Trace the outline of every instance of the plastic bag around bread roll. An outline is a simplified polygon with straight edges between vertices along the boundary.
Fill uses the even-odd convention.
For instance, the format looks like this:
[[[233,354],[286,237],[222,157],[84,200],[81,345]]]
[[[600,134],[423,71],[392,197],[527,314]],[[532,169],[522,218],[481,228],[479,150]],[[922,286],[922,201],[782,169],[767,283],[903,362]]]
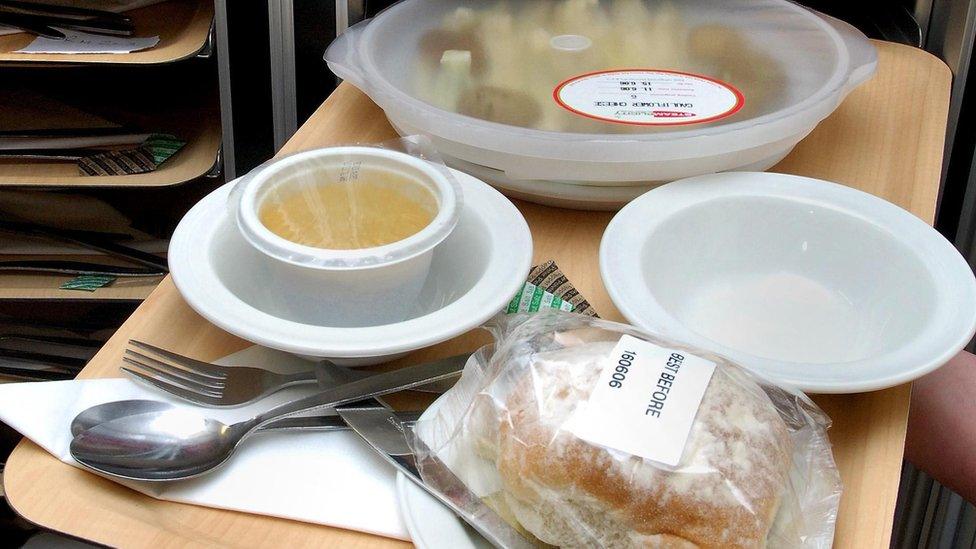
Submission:
[[[449,467],[471,490],[520,532],[545,544],[570,547],[830,547],[842,487],[826,433],[830,421],[803,393],[768,382],[721,356],[649,334],[625,325],[558,311],[498,318],[491,327],[497,343],[473,355],[457,385],[431,406],[410,433],[423,479],[436,487],[437,477],[424,475],[424,463],[433,455]]]

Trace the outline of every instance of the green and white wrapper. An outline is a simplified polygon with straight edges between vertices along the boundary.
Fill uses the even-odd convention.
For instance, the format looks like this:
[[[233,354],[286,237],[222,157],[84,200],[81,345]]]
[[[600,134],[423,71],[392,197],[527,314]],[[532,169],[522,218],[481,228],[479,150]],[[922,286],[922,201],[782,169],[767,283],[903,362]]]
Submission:
[[[514,296],[506,310],[506,314],[533,312],[551,309],[573,312],[587,316],[597,317],[595,310],[569,281],[552,259],[533,268],[530,272],[526,282],[520,292]]]

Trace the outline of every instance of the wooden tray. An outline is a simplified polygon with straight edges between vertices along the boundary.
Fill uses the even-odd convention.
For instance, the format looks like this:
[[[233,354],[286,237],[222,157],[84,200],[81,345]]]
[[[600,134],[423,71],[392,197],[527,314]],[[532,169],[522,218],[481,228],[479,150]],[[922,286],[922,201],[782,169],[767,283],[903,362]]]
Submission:
[[[853,93],[830,119],[822,123],[776,170],[824,178],[853,186],[893,201],[931,224],[937,199],[951,75],[947,67],[930,54],[906,46],[878,43],[881,64],[875,79]],[[25,518],[44,527],[112,546],[208,544],[248,547],[395,547],[404,543],[356,532],[266,517],[154,500],[84,471],[63,464],[32,443],[22,441],[7,462],[4,478],[8,502]],[[835,548],[888,548],[900,475],[911,385],[906,385],[866,394],[819,396],[815,399],[834,420],[830,435],[845,488],[838,517]],[[117,377],[121,354],[128,338],[137,338],[209,361],[249,345],[206,322],[187,306],[167,278],[89,364],[79,377]],[[622,320],[602,285],[598,268],[598,243],[612,214],[555,209],[518,202],[533,232],[536,261],[554,259],[605,319]],[[380,110],[356,89],[343,84],[287,144],[282,153],[339,143],[380,141],[396,136]],[[397,363],[404,364],[472,349],[486,338],[482,332],[475,332],[411,355]],[[406,393],[393,403],[398,407],[423,405],[418,396]]]
[[[133,19],[136,31],[135,35],[140,37],[159,36],[161,41],[153,48],[126,54],[34,54],[14,53],[34,41],[35,35],[22,33],[0,36],[0,64],[153,64],[170,63],[194,56],[207,46],[214,17],[213,0],[168,0],[170,1],[127,12]]]

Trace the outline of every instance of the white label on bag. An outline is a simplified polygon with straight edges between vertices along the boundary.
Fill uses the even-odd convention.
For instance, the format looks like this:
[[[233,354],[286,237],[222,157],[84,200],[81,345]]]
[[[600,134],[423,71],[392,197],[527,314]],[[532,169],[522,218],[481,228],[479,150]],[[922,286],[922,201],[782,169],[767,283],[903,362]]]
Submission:
[[[682,351],[664,348],[629,335],[624,335],[607,358],[599,379],[588,400],[580,403],[569,420],[568,430],[580,438],[594,444],[672,466],[678,465],[700,404],[715,368],[714,363]]]
[[[562,107],[578,115],[607,122],[632,125],[665,126],[696,124],[714,121],[731,116],[740,110],[744,104],[744,97],[738,89],[727,83],[701,75],[661,70],[634,69],[595,72],[573,77],[559,84],[553,92],[554,99]]]

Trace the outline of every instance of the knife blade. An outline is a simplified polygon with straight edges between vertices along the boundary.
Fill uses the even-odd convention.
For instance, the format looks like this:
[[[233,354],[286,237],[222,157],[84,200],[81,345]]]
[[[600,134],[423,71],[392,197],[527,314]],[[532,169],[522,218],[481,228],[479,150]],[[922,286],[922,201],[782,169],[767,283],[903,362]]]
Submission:
[[[105,19],[114,21],[132,23],[131,17],[126,14],[77,6],[51,5],[20,0],[1,0],[0,5],[0,10],[28,15],[45,16],[56,16],[61,18],[79,20]]]
[[[55,27],[78,30],[96,34],[104,34],[116,36],[130,36],[135,32],[131,17],[106,11],[41,4],[30,2],[11,1],[3,0],[0,4],[0,18],[13,17],[18,18],[22,21],[34,22],[35,26],[45,26],[49,29],[56,31]],[[59,39],[66,38],[62,33]]]
[[[27,351],[40,354],[74,358],[90,361],[102,346],[90,340],[79,338],[54,336],[46,337],[28,335],[4,333],[0,330],[0,354],[7,350],[18,351]]]
[[[32,351],[26,351],[14,349],[4,349],[0,348],[0,360],[5,360],[11,363],[16,363],[22,365],[34,364],[39,368],[57,368],[76,373],[80,371],[88,361],[86,359],[45,353]]]
[[[40,272],[56,274],[83,275],[107,275],[119,277],[137,277],[160,276],[165,275],[167,271],[163,269],[151,267],[130,267],[69,260],[1,260],[0,265],[0,271],[21,272]]]
[[[327,415],[305,416],[278,420],[258,429],[258,432],[301,431],[316,431],[323,432],[346,431],[350,430],[341,417],[333,414]],[[99,424],[117,418],[112,414],[115,409],[117,402],[109,402],[104,404],[94,406],[85,410],[73,419],[70,426],[72,438]],[[166,402],[134,399],[128,402],[135,413],[149,412],[162,409],[169,406]],[[393,412],[403,421],[416,421],[420,414],[419,412]],[[378,398],[370,401],[372,406],[384,405]],[[4,370],[0,369],[1,376]]]
[[[111,240],[108,234],[56,228],[27,222],[4,220],[0,220],[0,231],[14,234],[35,236],[53,240],[77,245],[127,260],[128,262],[153,268],[168,272],[168,264],[165,258],[128,247]]]
[[[329,360],[322,360],[323,367],[315,370],[317,379],[321,387],[326,388],[339,383],[345,383],[366,378],[375,374],[373,372],[340,366]],[[453,376],[412,388],[413,391],[437,394],[441,394],[452,388],[459,378],[461,371],[471,356],[470,352],[435,360],[429,363],[442,363],[458,367],[459,376]]]
[[[350,428],[340,416],[334,415],[329,415],[325,416],[316,416],[289,418],[278,420],[267,425],[258,430],[261,431],[272,430],[276,431],[287,430],[311,430],[336,431],[349,430]],[[405,422],[415,421],[419,416],[419,412],[399,412],[391,411],[398,421]]]
[[[409,425],[389,409],[378,407],[337,407],[336,411],[349,427],[355,432],[375,451],[412,481],[448,507],[495,547],[506,549],[530,549],[536,547],[507,523],[473,493],[438,459],[431,454],[422,464],[425,470],[437,478],[440,489],[427,485],[421,477],[416,459],[406,439],[404,431]]]
[[[62,32],[46,24],[43,20],[30,16],[12,13],[0,13],[0,24],[11,27],[49,39],[59,40],[63,40],[67,37]]]

